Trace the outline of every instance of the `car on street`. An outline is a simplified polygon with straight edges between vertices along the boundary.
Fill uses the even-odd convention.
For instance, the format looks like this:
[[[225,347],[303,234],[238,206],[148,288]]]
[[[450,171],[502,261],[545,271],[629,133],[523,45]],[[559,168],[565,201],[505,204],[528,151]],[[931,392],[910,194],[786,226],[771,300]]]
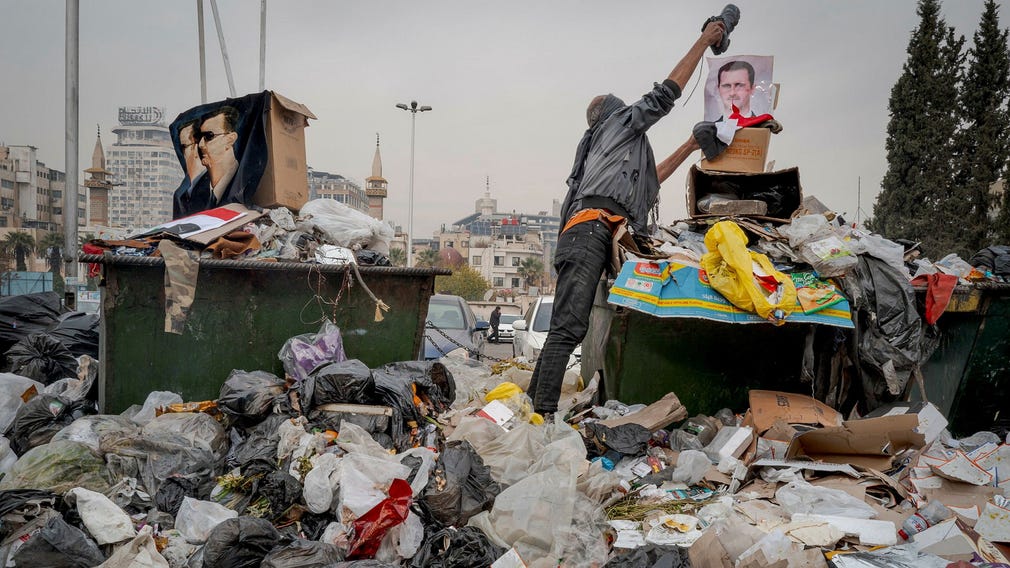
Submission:
[[[516,357],[521,356],[526,358],[530,363],[534,363],[538,360],[549,331],[554,300],[554,296],[541,296],[529,308],[523,318],[512,322],[512,327],[514,331],[513,348],[513,353]],[[570,367],[579,361],[581,353],[581,344],[575,348],[569,362]]]
[[[498,329],[498,342],[509,341],[507,342],[512,342],[514,338],[514,330],[512,324],[516,320],[521,319],[522,315],[505,314],[501,314]]]
[[[484,355],[486,332],[490,327],[488,321],[478,320],[466,300],[459,296],[440,294],[430,296],[425,326],[424,341],[422,352],[424,360],[438,359],[458,349],[464,349],[468,358],[479,359]]]

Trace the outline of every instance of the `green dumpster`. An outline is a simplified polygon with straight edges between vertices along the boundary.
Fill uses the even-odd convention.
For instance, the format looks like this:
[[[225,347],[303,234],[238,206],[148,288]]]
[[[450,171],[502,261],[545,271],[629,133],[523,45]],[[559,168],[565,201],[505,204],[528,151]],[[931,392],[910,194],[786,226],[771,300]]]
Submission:
[[[948,307],[937,323],[940,331],[939,345],[930,358],[922,367],[927,399],[934,404],[948,417],[950,430],[957,436],[966,436],[978,431],[1007,427],[1010,423],[1010,325],[1010,284],[994,283],[977,283],[970,287],[960,287],[956,290]],[[920,399],[918,389],[913,389],[913,398]]]
[[[724,407],[738,411],[747,407],[749,389],[784,390],[794,392],[802,388],[800,381],[805,341],[812,324],[791,323],[781,326],[770,324],[731,324],[699,319],[657,317],[606,303],[607,289],[602,280],[594,302],[588,333],[582,344],[582,375],[587,382],[596,371],[601,373],[606,398],[620,400],[628,404],[653,402],[673,391],[690,413],[711,414]]]
[[[104,278],[100,340],[100,377],[99,402],[104,412],[117,414],[132,404],[141,404],[151,390],[177,391],[186,401],[217,399],[221,385],[233,369],[264,370],[283,376],[283,367],[277,355],[286,340],[296,335],[318,331],[324,318],[329,318],[340,327],[346,354],[373,368],[389,362],[416,359],[422,346],[424,322],[436,275],[450,273],[439,269],[358,266],[361,280],[374,296],[389,306],[381,321],[376,321],[376,304],[348,266],[340,266],[239,260],[201,260],[195,298],[181,336],[165,332],[164,262],[160,258],[99,255],[83,255],[79,262],[102,264]]]

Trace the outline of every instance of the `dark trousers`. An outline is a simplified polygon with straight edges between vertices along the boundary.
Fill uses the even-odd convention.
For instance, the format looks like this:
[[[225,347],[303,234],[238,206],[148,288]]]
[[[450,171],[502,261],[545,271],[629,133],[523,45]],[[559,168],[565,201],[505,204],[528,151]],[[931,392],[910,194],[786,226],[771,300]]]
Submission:
[[[598,283],[610,259],[612,235],[607,225],[598,220],[576,224],[560,236],[555,255],[554,267],[558,275],[549,332],[532,377],[529,390],[534,400],[534,410],[540,413],[557,411],[564,374],[570,357],[574,349],[584,338],[587,333],[591,311]]]

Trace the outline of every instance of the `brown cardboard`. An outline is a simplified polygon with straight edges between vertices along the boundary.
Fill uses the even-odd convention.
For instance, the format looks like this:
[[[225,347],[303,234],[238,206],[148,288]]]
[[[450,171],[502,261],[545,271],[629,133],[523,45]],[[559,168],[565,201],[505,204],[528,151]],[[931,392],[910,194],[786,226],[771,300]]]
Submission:
[[[927,501],[938,500],[947,506],[964,507],[978,506],[982,510],[993,496],[1002,493],[999,488],[988,486],[978,486],[948,480],[944,480],[942,486],[936,489],[925,489],[921,494]]]
[[[253,198],[255,204],[266,208],[285,207],[297,212],[308,199],[307,161],[306,156],[304,130],[308,125],[308,118],[316,119],[315,115],[305,106],[273,92],[269,104],[269,110],[265,122],[267,142],[268,161],[259,186]]]
[[[688,550],[690,562],[692,567],[701,568],[734,568],[734,564],[730,557],[717,536],[715,530],[707,530],[703,534]]]
[[[625,424],[634,423],[641,425],[650,431],[654,431],[665,427],[675,422],[687,419],[687,411],[674,393],[671,392],[642,410],[622,417],[600,421],[600,424],[611,428]]]
[[[835,463],[848,463],[885,471],[890,466],[891,458],[906,449],[923,447],[924,441],[923,435],[915,431],[918,425],[918,417],[913,414],[900,415],[845,421],[841,427],[823,428],[804,433],[794,439],[787,453],[789,459],[804,456],[817,460]]]
[[[741,128],[735,132],[733,141],[723,153],[711,160],[702,159],[701,164],[702,169],[731,172],[764,172],[767,157],[771,134],[770,130],[766,128]]]
[[[782,209],[774,213],[770,210],[767,216],[749,215],[751,219],[781,223],[789,223],[790,217],[802,205],[803,197],[798,168],[791,168],[770,172],[726,172],[702,169],[693,164],[688,172],[687,181],[686,210],[691,219],[720,217],[720,215],[702,212],[697,207],[697,201],[710,194],[723,192],[728,183],[737,189],[739,199],[755,199],[772,190],[779,195],[776,201]]]
[[[787,424],[812,424],[830,427],[840,427],[844,421],[841,414],[824,403],[805,395],[775,391],[751,390],[749,394],[750,409],[755,428],[758,433],[764,435],[779,421]],[[789,441],[792,437],[785,438],[780,436],[764,436],[770,439]],[[784,433],[785,426],[780,426]]]

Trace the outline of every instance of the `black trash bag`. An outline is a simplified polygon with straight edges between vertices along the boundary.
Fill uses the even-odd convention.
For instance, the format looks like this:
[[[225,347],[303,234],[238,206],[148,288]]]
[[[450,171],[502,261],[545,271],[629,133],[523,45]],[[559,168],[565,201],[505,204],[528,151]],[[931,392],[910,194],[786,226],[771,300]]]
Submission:
[[[1000,276],[1010,276],[1010,246],[1002,245],[994,245],[977,251],[968,263],[975,267],[990,271],[994,274]]]
[[[355,252],[355,258],[358,265],[367,266],[391,266],[391,263],[387,255],[368,249],[360,249]]]
[[[477,527],[465,526],[460,528],[448,527],[426,536],[410,565],[414,568],[469,568],[479,566],[489,566],[505,553],[505,549],[498,547]]]
[[[371,370],[358,359],[350,359],[343,361],[322,365],[311,372],[302,387],[302,401],[311,401],[312,408],[325,404],[334,403],[369,404],[375,399],[374,382]]]
[[[271,415],[255,426],[245,429],[240,442],[232,444],[230,453],[227,458],[227,464],[229,468],[239,467],[246,476],[259,472],[270,472],[277,469],[277,447],[279,436],[277,431],[281,423],[291,418],[284,415]],[[243,429],[235,428],[233,432],[237,432]]]
[[[344,552],[335,545],[315,541],[301,540],[296,540],[292,543],[274,549],[263,559],[262,568],[325,568],[336,562],[344,560]]]
[[[613,428],[606,427],[599,423],[588,423],[586,427],[583,436],[587,448],[587,452],[590,458],[604,455],[611,450],[627,456],[637,456],[645,453],[652,435],[650,431],[641,425],[633,423],[624,424]]]
[[[257,568],[269,552],[276,547],[280,540],[280,535],[270,522],[264,519],[244,516],[226,520],[218,525],[209,533],[204,549],[203,561],[205,566],[219,568]]]
[[[82,312],[71,312],[61,316],[53,327],[48,330],[49,334],[61,342],[71,353],[75,357],[86,355],[98,360],[99,350],[99,328],[100,318],[98,314],[89,314]]]
[[[57,495],[49,491],[32,489],[14,489],[8,490],[0,491],[0,518],[13,511],[21,510],[29,507],[34,510],[38,510],[40,506],[54,507],[56,503]],[[6,535],[3,529],[8,527],[4,527],[0,524],[0,534]]]
[[[307,511],[302,512],[297,523],[291,523],[278,528],[281,538],[284,542],[301,539],[313,541],[319,541],[328,525],[334,521],[334,515],[328,511],[320,514],[311,513]]]
[[[400,564],[392,564],[372,559],[366,559],[364,560],[358,560],[341,562],[325,567],[328,568],[398,568]]]
[[[339,431],[342,423],[351,423],[363,429],[374,437],[378,434],[384,434],[390,430],[391,417],[384,414],[367,414],[350,411],[349,412],[315,409],[306,414],[309,422],[309,429],[316,428],[323,430],[329,429]]]
[[[158,510],[171,514],[173,517],[177,515],[179,509],[185,497],[199,498],[199,485],[195,480],[181,477],[170,477],[161,484],[154,497],[155,504]]]
[[[5,352],[19,341],[32,334],[46,331],[59,321],[59,317],[67,311],[62,305],[61,296],[54,292],[44,292],[46,293],[17,295],[0,298],[0,352]]]
[[[274,405],[274,401],[285,392],[285,381],[270,373],[263,371],[255,371],[233,370],[221,388],[217,404],[225,413],[246,423],[255,423],[266,417],[271,411]]]
[[[276,470],[254,481],[252,492],[252,502],[256,502],[264,497],[270,504],[269,517],[276,517],[301,500],[302,486],[298,480],[284,471]]]
[[[10,430],[11,447],[19,456],[33,448],[50,442],[54,435],[66,426],[83,416],[97,413],[94,402],[86,400],[71,402],[59,396],[40,393],[18,409]]]
[[[6,355],[10,372],[33,379],[47,385],[63,378],[76,378],[78,365],[77,361],[72,353],[56,338],[47,333],[35,333],[23,339],[7,350]]]
[[[489,468],[485,466],[482,459],[467,441],[449,443],[440,455],[425,487],[418,500],[429,516],[445,526],[464,526],[471,517],[485,510],[490,510],[496,497],[502,490],[501,485],[492,479]]]
[[[420,424],[425,415],[436,415],[449,410],[455,399],[455,381],[447,368],[437,361],[405,361],[388,364],[373,370],[372,375],[375,382],[375,403],[392,407],[394,411],[391,423],[391,434],[397,451],[405,451],[417,445],[410,435],[411,431],[409,423]],[[413,404],[415,387],[417,397],[422,401],[423,411]]]
[[[607,568],[692,568],[687,549],[675,546],[662,546],[649,544],[643,547],[619,554],[612,558],[603,567]]]
[[[30,537],[14,554],[12,559],[18,568],[91,568],[104,562],[105,558],[95,542],[79,529],[68,524],[59,515],[49,520],[38,533]]]

